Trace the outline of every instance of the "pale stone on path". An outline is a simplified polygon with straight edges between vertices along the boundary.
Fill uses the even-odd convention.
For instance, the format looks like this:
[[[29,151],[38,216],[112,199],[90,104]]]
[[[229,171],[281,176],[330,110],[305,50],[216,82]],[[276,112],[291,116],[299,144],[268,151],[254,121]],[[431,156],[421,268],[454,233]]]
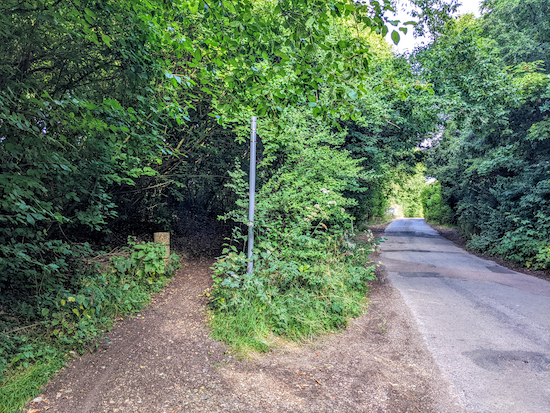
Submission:
[[[154,235],[154,242],[157,243],[161,244],[166,247],[165,261],[166,265],[168,263],[168,259],[170,254],[170,233],[166,232],[155,232]]]

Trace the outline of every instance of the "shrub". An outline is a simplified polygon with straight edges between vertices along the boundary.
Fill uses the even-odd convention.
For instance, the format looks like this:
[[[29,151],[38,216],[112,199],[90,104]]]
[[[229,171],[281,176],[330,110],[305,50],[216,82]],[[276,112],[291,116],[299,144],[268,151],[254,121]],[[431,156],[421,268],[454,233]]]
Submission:
[[[40,307],[34,311],[36,317],[29,329],[18,329],[0,333],[0,406],[11,406],[12,410],[4,410],[0,408],[0,412],[13,411],[22,406],[28,398],[36,394],[37,390],[64,362],[67,352],[75,350],[82,352],[87,348],[91,348],[110,326],[114,318],[139,311],[149,301],[151,293],[159,291],[174,274],[179,267],[179,256],[171,254],[165,266],[165,247],[159,244],[149,243],[140,243],[130,240],[129,245],[120,256],[112,257],[103,271],[90,271],[73,283],[72,288],[61,288],[55,292],[49,291],[43,296],[39,297]],[[21,395],[13,398],[13,388],[17,388]]]
[[[245,173],[239,167],[231,174],[233,179],[229,185],[239,197],[238,208],[222,217],[241,224],[214,266],[214,286],[211,293],[212,325],[214,336],[242,349],[266,350],[269,346],[269,336],[278,335],[291,339],[300,339],[345,326],[350,317],[358,316],[363,310],[366,302],[367,280],[373,279],[373,270],[366,257],[370,249],[370,244],[356,246],[352,240],[353,219],[345,208],[356,206],[356,200],[344,197],[343,192],[356,180],[359,170],[358,161],[350,158],[347,152],[330,146],[325,143],[338,144],[339,137],[320,124],[294,113],[295,125],[287,129],[288,139],[292,144],[287,147],[284,160],[269,176],[258,191],[255,217],[254,274],[247,274],[247,255],[238,249],[247,237],[239,229],[248,225]]]
[[[423,215],[426,221],[436,224],[446,224],[451,223],[452,216],[452,212],[449,206],[443,201],[441,193],[441,183],[437,181],[425,186],[422,190],[421,199]]]
[[[232,344],[238,349],[264,351],[269,348],[269,336],[278,335],[294,340],[306,338],[346,326],[349,319],[360,315],[366,307],[367,281],[374,278],[373,268],[365,258],[370,251],[371,244],[356,245],[345,239],[339,231],[323,234],[319,232],[293,237],[284,245],[262,243],[258,249],[264,250],[254,258],[254,274],[246,273],[248,261],[244,252],[232,251],[216,263],[211,300],[214,317],[211,324],[214,330],[214,336]]]

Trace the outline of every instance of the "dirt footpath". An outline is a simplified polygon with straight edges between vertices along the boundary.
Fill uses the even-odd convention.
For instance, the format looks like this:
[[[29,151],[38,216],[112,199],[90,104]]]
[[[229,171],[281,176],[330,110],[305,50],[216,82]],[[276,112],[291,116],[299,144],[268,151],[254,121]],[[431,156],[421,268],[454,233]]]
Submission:
[[[163,412],[389,412],[462,412],[453,399],[412,320],[411,314],[397,291],[382,279],[371,286],[371,306],[367,314],[353,321],[347,330],[301,346],[285,346],[271,353],[257,356],[249,360],[235,360],[226,346],[209,338],[204,309],[207,300],[200,294],[211,285],[210,261],[195,261],[187,263],[163,293],[159,294],[148,308],[135,317],[120,321],[95,352],[74,360],[46,388],[41,402],[29,404],[25,411],[34,413]]]

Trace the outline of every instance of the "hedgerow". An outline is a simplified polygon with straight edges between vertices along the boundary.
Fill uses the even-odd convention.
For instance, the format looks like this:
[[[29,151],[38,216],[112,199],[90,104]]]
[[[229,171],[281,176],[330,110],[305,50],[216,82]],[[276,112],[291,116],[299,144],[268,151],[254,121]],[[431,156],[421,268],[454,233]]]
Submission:
[[[477,21],[468,15],[449,22],[442,33],[430,47],[420,51],[417,56],[426,80],[432,82],[441,108],[441,132],[428,152],[428,173],[437,178],[440,183],[434,189],[441,194],[442,201],[450,210],[445,210],[435,198],[437,193],[430,196],[435,219],[443,219],[457,225],[464,235],[470,240],[468,247],[530,267],[543,270],[550,268],[550,137],[549,130],[550,90],[549,66],[545,68],[542,60],[517,62],[518,55],[509,51],[518,47],[516,40],[524,42],[526,54],[539,41],[539,48],[543,48],[544,30],[548,23],[541,19],[537,25],[523,23],[513,27],[514,41],[503,35],[512,29],[505,17],[513,11],[520,16],[528,10],[546,9],[548,5],[546,1],[532,0],[527,8],[517,5],[510,9],[508,3],[498,0],[486,6],[493,11]],[[495,40],[490,37],[491,33],[501,33]]]

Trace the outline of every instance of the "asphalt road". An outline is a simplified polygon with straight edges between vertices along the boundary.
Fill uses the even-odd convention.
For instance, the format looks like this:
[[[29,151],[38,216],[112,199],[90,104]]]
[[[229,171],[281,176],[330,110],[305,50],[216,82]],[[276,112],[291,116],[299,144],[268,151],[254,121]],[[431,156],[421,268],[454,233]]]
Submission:
[[[387,239],[381,246],[381,260],[387,268],[391,283],[399,290],[412,313],[431,353],[461,404],[470,412],[481,413],[550,413],[550,282],[516,272],[470,254],[440,236],[421,219],[400,219],[391,223],[383,235]]]

